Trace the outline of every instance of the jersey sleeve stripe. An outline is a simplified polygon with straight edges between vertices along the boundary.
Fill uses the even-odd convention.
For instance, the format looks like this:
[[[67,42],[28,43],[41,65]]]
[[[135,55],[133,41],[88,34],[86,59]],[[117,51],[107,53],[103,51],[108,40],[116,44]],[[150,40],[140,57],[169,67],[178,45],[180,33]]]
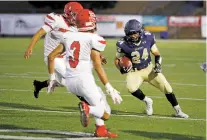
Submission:
[[[63,32],[67,32],[68,30],[63,28],[59,28],[58,31]]]
[[[100,43],[105,45],[106,43],[106,41],[102,40],[97,41],[100,42]]]
[[[50,25],[46,22],[43,23],[48,26],[52,29],[53,29],[51,25]]]
[[[54,20],[55,22],[54,18],[53,18],[49,15],[46,16],[46,17],[51,20]]]

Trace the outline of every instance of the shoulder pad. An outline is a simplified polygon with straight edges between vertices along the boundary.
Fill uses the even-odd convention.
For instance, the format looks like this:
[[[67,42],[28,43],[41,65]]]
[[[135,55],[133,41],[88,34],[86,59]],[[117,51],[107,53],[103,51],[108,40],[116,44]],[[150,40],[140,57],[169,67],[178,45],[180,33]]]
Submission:
[[[56,17],[55,13],[49,13],[51,14],[47,14],[45,18],[45,19],[54,20],[55,20],[55,15]]]
[[[92,48],[93,48],[99,51],[104,51],[105,47],[106,47],[106,43],[105,39],[97,34],[92,34]]]
[[[148,31],[144,31],[143,34],[143,36],[149,40],[153,39],[154,38],[154,34]]]

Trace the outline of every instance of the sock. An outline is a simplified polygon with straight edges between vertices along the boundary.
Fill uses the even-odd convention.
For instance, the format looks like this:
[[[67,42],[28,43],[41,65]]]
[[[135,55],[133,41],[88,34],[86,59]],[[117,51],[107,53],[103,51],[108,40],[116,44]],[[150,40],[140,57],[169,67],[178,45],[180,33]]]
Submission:
[[[139,89],[134,92],[130,94],[132,94],[132,95],[141,100],[142,100],[146,97],[145,96],[141,90]]]
[[[176,112],[177,113],[178,113],[182,110],[181,109],[179,105],[175,105],[177,106],[174,106],[174,108]]]
[[[151,99],[149,97],[145,96],[146,97],[142,100],[146,102],[149,100],[147,99]]]
[[[103,116],[104,112],[104,108],[97,106],[89,106],[90,110],[89,108],[89,113],[98,118],[104,117]]]
[[[104,120],[100,119],[101,118],[94,117],[96,124],[96,126],[100,126],[104,125]]]
[[[173,92],[169,94],[165,94],[166,97],[173,107],[178,105],[177,99],[176,98],[174,94],[173,93]]]

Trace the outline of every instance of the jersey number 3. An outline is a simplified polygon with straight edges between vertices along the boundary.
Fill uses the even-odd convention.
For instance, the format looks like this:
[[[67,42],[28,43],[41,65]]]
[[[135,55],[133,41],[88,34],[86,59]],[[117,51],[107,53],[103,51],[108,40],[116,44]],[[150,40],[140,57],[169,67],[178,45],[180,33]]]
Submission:
[[[76,68],[77,64],[78,66],[79,60],[79,55],[80,49],[80,45],[79,41],[75,41],[71,44],[70,49],[70,50],[72,54],[72,56],[69,56],[69,64],[71,68]]]

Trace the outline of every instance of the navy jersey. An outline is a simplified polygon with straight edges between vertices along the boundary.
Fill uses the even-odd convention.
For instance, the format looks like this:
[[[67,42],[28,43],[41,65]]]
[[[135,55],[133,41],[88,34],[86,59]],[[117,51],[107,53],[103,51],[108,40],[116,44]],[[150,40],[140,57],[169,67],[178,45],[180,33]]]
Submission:
[[[143,69],[147,67],[151,61],[151,57],[150,54],[151,48],[155,43],[155,39],[154,34],[145,31],[145,32],[142,33],[140,42],[138,43],[133,43],[125,41],[124,38],[120,39],[117,43],[116,45],[117,47],[117,52],[123,54],[131,60],[133,65],[133,68],[138,69],[138,70]]]

